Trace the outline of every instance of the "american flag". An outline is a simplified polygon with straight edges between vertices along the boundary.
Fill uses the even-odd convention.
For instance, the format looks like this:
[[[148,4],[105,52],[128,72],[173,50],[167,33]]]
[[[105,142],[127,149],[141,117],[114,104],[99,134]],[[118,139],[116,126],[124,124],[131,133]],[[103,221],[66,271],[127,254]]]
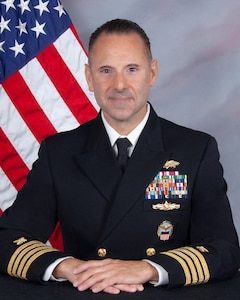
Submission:
[[[96,116],[98,109],[94,96],[88,89],[84,74],[84,65],[87,61],[87,54],[66,11],[58,0],[0,0],[0,213],[13,204],[17,193],[22,187],[25,182],[28,173],[37,157],[37,153],[41,142],[45,137],[56,133],[74,128]]]

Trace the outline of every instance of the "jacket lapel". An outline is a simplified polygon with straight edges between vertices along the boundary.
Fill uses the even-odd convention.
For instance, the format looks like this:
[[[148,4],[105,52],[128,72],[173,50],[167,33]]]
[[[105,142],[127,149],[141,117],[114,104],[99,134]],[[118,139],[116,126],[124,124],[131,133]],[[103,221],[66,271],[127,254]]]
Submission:
[[[121,171],[114,153],[110,144],[109,139],[105,130],[102,121],[99,115],[93,122],[93,126],[88,130],[87,137],[83,150],[75,156],[78,165],[82,172],[84,172],[89,179],[92,183],[98,190],[103,196],[106,200],[110,201],[114,190],[121,176]]]

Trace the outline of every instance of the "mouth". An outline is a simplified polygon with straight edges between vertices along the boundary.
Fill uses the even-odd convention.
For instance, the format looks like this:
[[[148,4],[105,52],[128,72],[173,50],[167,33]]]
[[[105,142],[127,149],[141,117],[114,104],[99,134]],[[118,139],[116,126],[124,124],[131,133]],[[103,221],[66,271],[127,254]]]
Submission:
[[[120,91],[118,90],[113,90],[109,93],[108,98],[108,99],[111,103],[114,108],[119,109],[124,109],[128,108],[130,104],[134,99],[134,98],[131,92],[127,89],[124,89]]]
[[[108,98],[111,102],[114,107],[116,108],[123,109],[129,106],[129,103],[132,102],[133,98],[131,97],[122,96],[118,96],[116,97],[110,97]]]

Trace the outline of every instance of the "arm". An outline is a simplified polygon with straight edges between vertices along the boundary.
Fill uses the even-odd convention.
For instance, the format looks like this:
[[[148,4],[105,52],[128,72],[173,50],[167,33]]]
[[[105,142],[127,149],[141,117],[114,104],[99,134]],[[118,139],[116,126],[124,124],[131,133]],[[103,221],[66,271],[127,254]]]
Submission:
[[[48,155],[45,143],[40,147],[39,158],[34,164],[33,170],[29,173],[27,182],[23,188],[19,193],[12,207],[6,210],[0,219],[0,271],[20,278],[37,281],[42,281],[43,274],[46,268],[54,261],[67,255],[45,244],[55,227],[57,220],[55,202],[55,196],[50,169],[48,163]]]
[[[189,244],[180,248],[162,252],[161,254],[153,257],[151,259],[165,268],[169,274],[169,287],[173,287],[185,285],[191,285],[213,281],[227,279],[234,275],[240,266],[240,253],[237,235],[234,227],[229,203],[226,194],[226,184],[223,178],[222,168],[219,162],[219,155],[216,143],[213,138],[209,138],[208,143],[200,161],[192,187],[191,198],[192,205],[189,238]]]

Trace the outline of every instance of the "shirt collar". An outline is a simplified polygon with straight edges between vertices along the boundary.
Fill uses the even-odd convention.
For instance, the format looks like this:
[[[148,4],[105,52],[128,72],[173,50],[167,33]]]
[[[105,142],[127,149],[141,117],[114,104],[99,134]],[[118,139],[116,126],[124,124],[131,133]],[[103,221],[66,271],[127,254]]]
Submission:
[[[147,111],[142,121],[126,136],[122,136],[114,129],[109,125],[104,116],[102,111],[101,110],[101,115],[103,122],[104,125],[110,140],[111,146],[114,147],[115,147],[115,143],[118,138],[123,137],[127,137],[131,143],[132,145],[130,149],[130,154],[131,154],[136,144],[141,133],[147,122],[150,112],[150,106],[148,102],[147,104]]]

